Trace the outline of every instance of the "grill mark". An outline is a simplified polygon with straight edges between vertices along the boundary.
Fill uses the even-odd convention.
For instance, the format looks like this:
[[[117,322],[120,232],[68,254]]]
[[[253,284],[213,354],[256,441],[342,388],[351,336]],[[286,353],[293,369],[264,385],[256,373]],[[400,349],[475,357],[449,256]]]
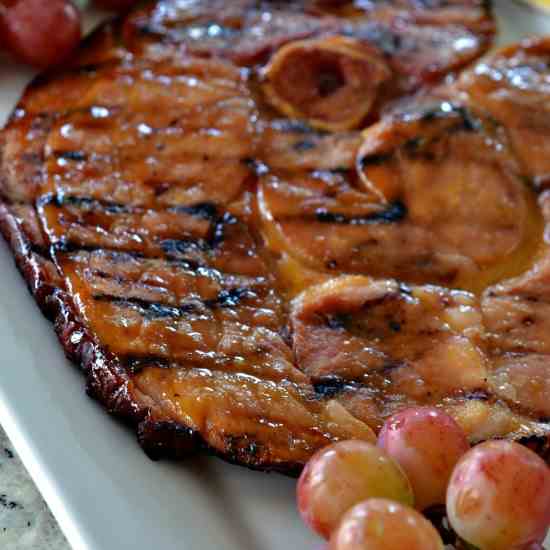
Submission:
[[[348,391],[353,392],[361,388],[369,389],[366,385],[358,381],[352,380],[346,380],[338,376],[331,375],[312,381],[312,383],[316,398],[321,400],[332,399]]]
[[[241,276],[237,273],[225,272],[189,259],[172,258],[163,256],[150,256],[134,251],[124,251],[113,249],[92,246],[86,247],[73,243],[65,241],[60,241],[51,245],[47,256],[50,257],[55,253],[66,254],[76,254],[79,252],[107,252],[113,256],[121,256],[120,261],[124,261],[122,257],[126,256],[138,260],[158,260],[163,262],[170,266],[180,268],[194,274],[209,278],[218,282],[222,282],[224,278],[234,276]]]
[[[460,119],[460,125],[454,126],[450,129],[455,131],[460,130],[471,132],[478,131],[482,128],[482,121],[466,107],[461,105],[457,105],[447,101],[445,101],[436,105],[427,107],[419,112],[410,113],[406,112],[399,116],[398,119],[404,122],[410,122],[419,121],[425,123],[457,117]]]
[[[273,129],[280,132],[292,134],[323,136],[328,135],[328,132],[320,130],[316,130],[306,123],[302,121],[282,119],[280,119],[272,122],[270,126]]]
[[[249,288],[234,288],[220,291],[216,299],[203,302],[209,307],[213,308],[217,307],[222,308],[238,307],[243,300],[255,298],[259,296]]]
[[[213,375],[220,374],[236,381],[244,374],[242,370],[242,357],[216,352],[201,352],[194,354],[200,357],[189,360],[170,359],[152,354],[145,354],[141,355],[132,353],[122,355],[123,366],[133,374],[138,373],[145,368],[176,369],[191,372],[203,372],[207,371]],[[323,399],[309,387],[294,381],[286,380],[282,382],[277,382],[281,387],[294,390],[306,400],[312,400]],[[272,374],[263,372],[260,381],[267,382],[279,379],[276,372]],[[201,363],[201,353],[205,359]],[[233,365],[236,370],[229,370]],[[180,397],[176,393],[175,397]]]
[[[78,208],[98,210],[109,214],[130,213],[141,213],[148,211],[182,213],[205,220],[210,222],[209,238],[193,240],[189,239],[167,239],[161,242],[162,248],[171,251],[179,249],[179,253],[192,247],[197,248],[205,252],[215,248],[224,241],[226,226],[238,223],[238,218],[227,212],[219,216],[218,207],[213,203],[206,202],[193,205],[172,207],[161,209],[137,207],[86,197],[78,197],[59,193],[55,194],[49,193],[37,199],[37,206],[42,207],[52,204],[60,208],[67,206],[74,206]]]
[[[231,276],[232,274],[223,272],[217,269],[200,264],[191,260],[187,260],[167,258],[148,257],[138,253],[128,252],[122,252],[114,250],[110,250],[102,248],[97,250],[109,252],[108,253],[113,262],[125,261],[124,256],[139,260],[158,260],[163,262],[167,265],[181,269],[193,275],[199,275],[213,280],[217,282],[222,282],[226,276]],[[116,256],[120,256],[120,258],[116,258]]]
[[[69,240],[64,237],[62,237],[50,245],[50,254],[53,258],[58,254],[70,254],[80,252],[90,252],[90,253],[106,249],[92,245],[85,245]],[[136,252],[124,251],[124,253],[132,254],[135,258],[146,258],[143,254]]]
[[[317,396],[324,398],[334,398],[339,394],[343,392],[347,384],[347,382],[341,378],[333,376],[327,377],[313,383],[314,390]]]
[[[305,139],[297,142],[293,144],[292,149],[298,153],[303,152],[310,151],[316,148],[317,144],[310,140]]]
[[[473,401],[488,401],[490,397],[490,395],[486,390],[480,389],[481,390],[472,391],[465,394],[465,399]]]
[[[198,203],[194,205],[186,206],[178,206],[169,208],[168,210],[174,212],[179,213],[183,213],[213,222],[219,218],[218,208],[214,203],[206,202],[203,203]]]
[[[197,263],[179,256],[194,252],[205,253],[211,253],[225,241],[227,226],[237,224],[239,219],[228,213],[219,216],[217,207],[211,203],[199,203],[194,205],[171,208],[164,210],[157,210],[149,208],[135,207],[84,197],[67,196],[61,193],[57,194],[50,193],[41,197],[37,201],[37,206],[42,207],[53,204],[57,207],[74,206],[78,208],[99,211],[109,214],[137,214],[148,211],[184,213],[211,222],[207,238],[165,239],[157,241],[167,258],[182,261],[189,261],[190,266]],[[90,246],[84,246],[80,244],[71,242],[63,237],[58,242],[53,244],[54,249],[61,252],[74,252],[78,250],[91,251],[100,250],[100,247]]]
[[[170,207],[165,209],[157,209],[149,207],[132,206],[105,200],[71,195],[67,195],[61,191],[56,194],[51,193],[37,199],[39,206],[45,206],[52,204],[58,207],[68,206],[67,205],[104,211],[108,213],[140,213],[146,211],[156,211],[160,212],[164,211],[185,214],[202,219],[213,221],[218,218],[218,209],[216,205],[212,203],[198,203],[194,205]]]
[[[450,127],[445,130],[446,133],[451,133],[463,131],[468,132],[476,132],[481,130],[483,126],[482,121],[472,113],[468,108],[447,102],[432,108],[426,109],[419,117],[417,113],[410,114],[406,113],[398,117],[405,123],[417,121],[428,123],[439,120],[443,120],[458,116],[460,120],[457,124]],[[393,151],[379,153],[375,153],[362,157],[359,162],[361,168],[380,165],[394,158],[397,149],[403,148],[410,154],[422,154],[421,149],[437,140],[437,136],[434,140],[427,142],[421,135],[410,139]],[[435,160],[426,152],[427,160]],[[442,105],[448,106],[444,109]]]
[[[182,254],[193,252],[200,252],[204,253],[212,251],[212,248],[209,243],[203,239],[191,240],[193,239],[167,239],[161,241],[160,245],[164,253],[170,258],[177,258]]]
[[[352,225],[356,226],[367,225],[378,223],[386,224],[400,222],[407,216],[407,209],[405,204],[400,201],[394,201],[386,210],[369,215],[352,217],[339,214],[333,213],[325,209],[316,209],[315,216],[316,221],[322,223],[342,225]]]
[[[80,252],[85,252],[92,253],[105,251],[113,254],[116,253],[123,255],[127,255],[135,259],[152,260],[161,260],[170,265],[191,271],[207,273],[212,273],[214,277],[221,272],[215,268],[212,268],[191,258],[181,258],[177,250],[178,245],[181,249],[198,251],[200,246],[205,246],[205,251],[211,251],[208,245],[205,241],[197,242],[190,240],[163,240],[158,243],[166,255],[154,253],[150,254],[133,250],[126,250],[119,248],[111,248],[103,246],[87,245],[67,239],[64,235],[56,241],[49,245],[49,255],[62,254],[76,254]]]
[[[64,159],[62,160],[81,162],[88,160],[88,154],[82,151],[75,150],[73,151],[53,151],[51,154],[57,159]]]
[[[234,289],[224,290],[220,291],[215,299],[207,300],[203,300],[199,297],[192,301],[177,306],[173,306],[157,302],[153,302],[138,298],[131,297],[125,298],[108,294],[96,294],[92,295],[94,300],[102,302],[109,302],[124,307],[136,309],[146,317],[150,319],[169,318],[179,318],[187,316],[187,314],[203,314],[208,310],[231,308],[236,308],[240,306],[244,300],[256,298],[259,296],[249,288],[236,288]]]
[[[74,206],[78,208],[104,212],[109,214],[130,213],[135,213],[144,212],[143,208],[129,206],[127,205],[85,197],[67,196],[61,193],[56,195],[52,203],[61,208],[65,206]]]
[[[115,264],[122,263],[133,260],[158,260],[164,263],[168,266],[180,268],[192,275],[198,274],[201,275],[212,272],[212,278],[217,281],[222,277],[222,273],[215,269],[202,266],[194,262],[182,260],[173,260],[165,258],[148,258],[142,255],[130,252],[113,251],[105,249],[98,249],[98,251],[104,251],[108,253],[105,257],[109,263]],[[94,270],[93,273],[103,278],[110,279],[115,279],[122,282],[131,282],[131,280],[118,275],[112,277],[106,273]]]
[[[237,305],[239,301],[248,298],[258,298],[257,292],[250,287],[233,287],[220,290],[218,297],[213,300],[205,301],[205,304],[222,307],[232,307]],[[198,267],[192,271],[187,265],[183,268],[187,275],[193,276],[198,275],[212,280],[221,285],[226,284],[226,276],[231,277],[232,275],[221,272],[212,268],[206,268]],[[133,280],[118,274],[113,275],[101,270],[93,269],[92,274],[102,279],[115,281],[121,284],[137,284],[139,287],[139,282]],[[255,277],[254,282],[261,288],[264,284],[264,279]],[[173,263],[180,267],[176,262]],[[116,259],[113,263],[117,263]]]
[[[357,332],[362,333],[363,321],[355,315],[347,313],[339,313],[337,314],[328,314],[320,315],[321,320],[329,329],[341,331],[344,330],[352,333]],[[396,301],[400,298],[399,294],[394,292],[389,292],[375,299],[369,300],[362,305],[361,311],[367,311],[388,302]],[[396,332],[400,331],[404,322],[391,319],[387,325],[392,331]]]
[[[190,370],[194,368],[204,368],[204,365],[190,365],[189,362],[181,363],[175,360],[152,354],[139,355],[137,354],[129,354],[124,356],[126,367],[133,374],[137,373],[147,367],[166,369],[183,369]],[[213,359],[213,364],[222,367],[233,362],[234,358],[215,352],[210,352],[208,357]],[[222,371],[224,369],[215,369]]]
[[[441,110],[425,114],[422,119],[424,121],[428,121],[439,118],[444,118],[452,113],[460,117],[462,124],[458,129],[470,132],[478,131],[482,128],[482,124],[479,118],[474,115],[469,109],[463,106],[459,106],[449,103],[452,109],[450,114]]]
[[[134,309],[148,319],[179,318],[185,317],[189,314],[198,314],[205,312],[200,306],[203,302],[191,302],[177,306],[171,306],[154,302],[150,302],[137,298],[123,298],[106,294],[94,294],[93,299],[99,302],[107,302],[125,308]]]

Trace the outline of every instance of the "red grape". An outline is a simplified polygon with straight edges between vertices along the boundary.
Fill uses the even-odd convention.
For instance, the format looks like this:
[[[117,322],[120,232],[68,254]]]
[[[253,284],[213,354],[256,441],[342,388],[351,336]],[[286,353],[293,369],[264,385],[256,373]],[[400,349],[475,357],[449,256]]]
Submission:
[[[330,550],[443,550],[443,543],[440,536],[430,522],[414,509],[386,499],[369,499],[355,506],[344,515],[340,525],[331,538]]]
[[[469,450],[470,446],[464,432],[452,418],[444,412],[436,408],[422,407],[405,410],[393,416],[386,422],[379,435],[379,445],[401,465],[411,483],[415,497],[416,507],[421,510],[437,504],[444,504],[447,486],[453,470],[459,459]]]
[[[399,465],[382,450],[367,441],[349,440],[337,443],[319,451],[307,464],[298,482],[297,491],[298,508],[303,519],[311,528],[322,536],[328,538],[339,522],[344,513],[357,503],[372,497],[388,498],[407,504],[413,504],[413,493],[409,482]]]
[[[39,68],[43,68],[63,62],[79,43],[81,34],[80,15],[76,7],[69,0],[4,0],[0,6],[0,33],[3,37],[3,42],[15,57],[24,62]]]
[[[489,441],[475,447],[463,456],[452,474],[447,493],[447,511],[450,524],[461,538],[483,550],[507,550],[513,548],[524,548],[543,539],[550,523],[550,472],[545,462],[537,455],[525,447],[511,441]]]

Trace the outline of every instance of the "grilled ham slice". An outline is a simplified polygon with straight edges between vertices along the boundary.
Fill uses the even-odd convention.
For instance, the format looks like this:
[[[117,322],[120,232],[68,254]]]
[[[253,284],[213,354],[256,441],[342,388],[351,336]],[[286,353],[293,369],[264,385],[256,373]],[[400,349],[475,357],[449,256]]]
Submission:
[[[490,350],[494,349],[488,342],[482,310],[476,297],[471,293],[432,286],[409,285],[392,280],[371,279],[363,276],[342,276],[308,289],[293,301],[291,314],[294,350],[298,363],[316,385],[333,387],[335,396],[346,395],[347,406],[353,414],[379,429],[386,418],[395,411],[420,403],[440,406],[455,416],[473,441],[484,439],[489,431],[490,437],[501,436],[520,438],[535,434],[543,435],[547,433],[546,425],[515,410],[516,401],[506,399],[498,385],[507,374],[510,387],[526,400],[529,393],[528,375],[534,385],[544,377],[544,363],[539,356],[531,356],[515,369],[503,359],[494,364],[490,360]],[[537,408],[543,401],[544,385],[536,395]],[[471,421],[473,414],[488,414],[483,420]]]
[[[522,178],[522,169],[509,145],[506,130],[472,111],[444,101],[427,106],[414,106],[367,129],[363,135],[363,143],[357,154],[357,171],[302,173],[280,171],[262,176],[259,192],[259,202],[266,228],[279,249],[320,271],[358,273],[418,282],[432,282],[476,290],[505,275],[512,265],[511,275],[529,265],[540,241],[542,225],[533,194]]]
[[[164,0],[129,17],[125,27],[126,44],[130,51],[150,54],[157,50],[161,40],[165,49],[184,50],[203,57],[214,56],[228,58],[238,65],[250,67],[258,63],[267,99],[282,115],[305,119],[313,126],[328,130],[354,128],[369,115],[372,121],[386,103],[405,93],[414,91],[471,62],[489,47],[496,28],[489,9],[480,2],[460,1],[448,6],[446,2],[424,11],[414,2],[368,2],[356,7],[353,1],[326,3],[310,0],[285,2],[240,0],[228,7],[219,0],[193,0],[182,4],[174,0]],[[368,87],[370,93],[361,95],[358,90]],[[356,110],[350,110],[349,104],[357,104]]]
[[[537,443],[542,454],[546,447],[544,349],[500,348],[513,329],[504,328],[490,300],[521,296],[522,278],[539,281],[544,220],[507,131],[489,121],[485,113],[443,102],[436,108],[385,119],[365,134],[346,125],[327,131],[314,127],[311,112],[296,113],[302,120],[289,120],[267,102],[261,76],[301,40],[317,46],[347,42],[380,59],[391,83],[355,117],[375,120],[388,101],[421,85],[426,86],[481,54],[489,45],[493,22],[480,1],[444,2],[428,11],[408,1],[377,2],[357,10],[350,2],[263,2],[240,0],[223,9],[219,0],[160,0],[98,30],[63,71],[43,75],[30,86],[0,137],[0,226],[39,305],[52,320],[68,356],[83,367],[90,394],[137,428],[140,442],[151,456],[181,457],[201,449],[254,468],[296,473],[315,450],[330,442],[352,437],[370,440],[388,414],[408,404],[434,403],[454,413],[474,441],[502,435]],[[528,377],[541,381],[536,400],[528,404]],[[430,214],[428,197],[437,197],[440,211]]]
[[[464,73],[453,87],[452,93],[463,101],[485,109],[492,117],[506,126],[518,156],[523,163],[524,171],[540,189],[550,182],[550,147],[548,137],[550,133],[550,108],[548,104],[548,95],[550,88],[550,39],[540,38],[527,41],[501,49]]]

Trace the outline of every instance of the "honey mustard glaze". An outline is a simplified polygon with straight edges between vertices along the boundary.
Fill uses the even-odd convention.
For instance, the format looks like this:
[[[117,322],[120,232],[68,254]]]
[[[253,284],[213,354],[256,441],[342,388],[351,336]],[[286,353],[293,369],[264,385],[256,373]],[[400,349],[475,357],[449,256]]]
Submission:
[[[518,243],[503,255],[497,262],[476,264],[475,270],[462,273],[454,278],[440,283],[442,286],[465,290],[479,296],[490,286],[517,276],[529,270],[544,254],[547,244],[544,239],[545,222],[538,203],[536,191],[524,183],[521,195],[525,205],[524,219],[522,225],[521,238]],[[281,284],[281,291],[292,298],[312,285],[323,282],[342,273],[354,274],[354,270],[339,271],[330,263],[322,267],[306,258],[289,243],[275,224],[271,223],[269,213],[262,227],[262,235],[266,245],[274,254],[278,280]],[[408,272],[399,278],[405,282],[426,282],[424,278]],[[361,273],[369,273],[368,266],[357,271]],[[374,267],[372,273],[378,272],[381,277],[385,274]],[[390,271],[387,276],[396,276],[396,271]],[[262,201],[261,192],[257,198]]]
[[[257,107],[255,162],[257,177],[257,211],[262,237],[274,256],[283,293],[291,297],[311,285],[341,274],[362,274],[381,278],[388,277],[414,283],[431,283],[481,294],[486,287],[529,269],[541,247],[544,223],[535,197],[506,128],[484,111],[463,103],[458,94],[447,100],[444,93],[411,101],[405,111],[386,109],[379,123],[381,105],[391,100],[395,92],[403,93],[403,69],[391,63],[384,68],[384,60],[399,59],[403,52],[368,56],[361,42],[366,37],[351,19],[349,39],[343,45],[331,39],[304,40],[279,49],[272,59],[247,71],[248,84]],[[336,122],[331,114],[349,108],[349,98],[358,93],[369,96],[367,110]],[[365,89],[360,70],[384,75],[384,82],[362,91],[353,88],[354,83]],[[377,7],[365,4],[344,2],[336,11],[353,9],[356,15]],[[365,66],[345,72],[348,57]],[[287,65],[304,69],[289,74]],[[321,1],[315,9],[329,9]],[[356,51],[363,51],[363,57],[354,57]]]
[[[504,117],[497,99],[481,101],[490,86],[479,87],[483,74],[434,89],[440,77],[478,57],[488,46],[492,19],[473,2],[437,3],[428,11],[415,1],[353,2],[357,17],[327,12],[324,1],[260,3],[180,2],[161,0],[128,16],[121,37],[109,26],[83,58],[85,65],[38,84],[0,153],[14,157],[31,142],[41,139],[30,178],[38,188],[30,203],[45,233],[41,250],[55,269],[79,321],[91,335],[80,352],[110,408],[121,396],[132,401],[125,411],[139,411],[140,435],[174,428],[173,437],[254,467],[296,471],[320,447],[337,439],[370,438],[390,414],[407,406],[429,403],[449,410],[466,427],[471,439],[543,433],[548,397],[543,359],[548,331],[544,228],[548,205],[543,200],[545,154],[535,164],[523,155],[522,141],[546,143],[544,100],[520,120]],[[52,117],[42,115],[66,84],[78,89]],[[537,398],[528,400],[524,372],[537,380]],[[512,103],[514,113],[527,104],[523,95]],[[405,29],[397,25],[403,12],[411,13]],[[538,54],[535,70],[549,72]],[[71,339],[70,328],[61,325],[62,337]],[[405,105],[394,99],[413,94]],[[25,141],[20,132],[36,132]]]
[[[470,291],[478,295],[482,294],[484,290],[502,281],[516,277],[532,268],[545,252],[547,244],[545,240],[545,221],[543,217],[536,192],[526,181],[523,191],[526,208],[526,213],[523,228],[523,238],[517,247],[513,250],[498,264],[482,266],[477,276],[466,277],[457,279],[455,287]]]
[[[294,150],[306,144],[311,163],[317,149],[322,170],[305,169],[289,156],[284,168],[265,169],[259,177],[257,200],[263,235],[269,249],[277,256],[281,280],[292,296],[311,284],[342,274],[362,274],[380,278],[392,278],[411,283],[428,283],[470,291],[478,295],[495,283],[521,274],[532,266],[543,248],[544,221],[537,200],[537,192],[524,175],[502,126],[467,109],[444,101],[415,107],[415,111],[388,117],[363,132],[320,134],[312,129],[299,129],[301,142],[295,137],[296,128],[278,128],[280,135],[264,137],[264,148],[272,144],[280,151],[285,147]],[[324,150],[328,142],[331,146],[332,159]],[[277,121],[270,120],[270,133]]]

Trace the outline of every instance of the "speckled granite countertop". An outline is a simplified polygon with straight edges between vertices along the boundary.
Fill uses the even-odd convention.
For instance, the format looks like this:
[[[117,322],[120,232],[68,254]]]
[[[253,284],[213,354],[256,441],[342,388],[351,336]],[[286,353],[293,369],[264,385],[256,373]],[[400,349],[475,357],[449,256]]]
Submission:
[[[69,545],[44,501],[26,471],[4,431],[0,427],[0,549],[5,550],[71,550]]]

